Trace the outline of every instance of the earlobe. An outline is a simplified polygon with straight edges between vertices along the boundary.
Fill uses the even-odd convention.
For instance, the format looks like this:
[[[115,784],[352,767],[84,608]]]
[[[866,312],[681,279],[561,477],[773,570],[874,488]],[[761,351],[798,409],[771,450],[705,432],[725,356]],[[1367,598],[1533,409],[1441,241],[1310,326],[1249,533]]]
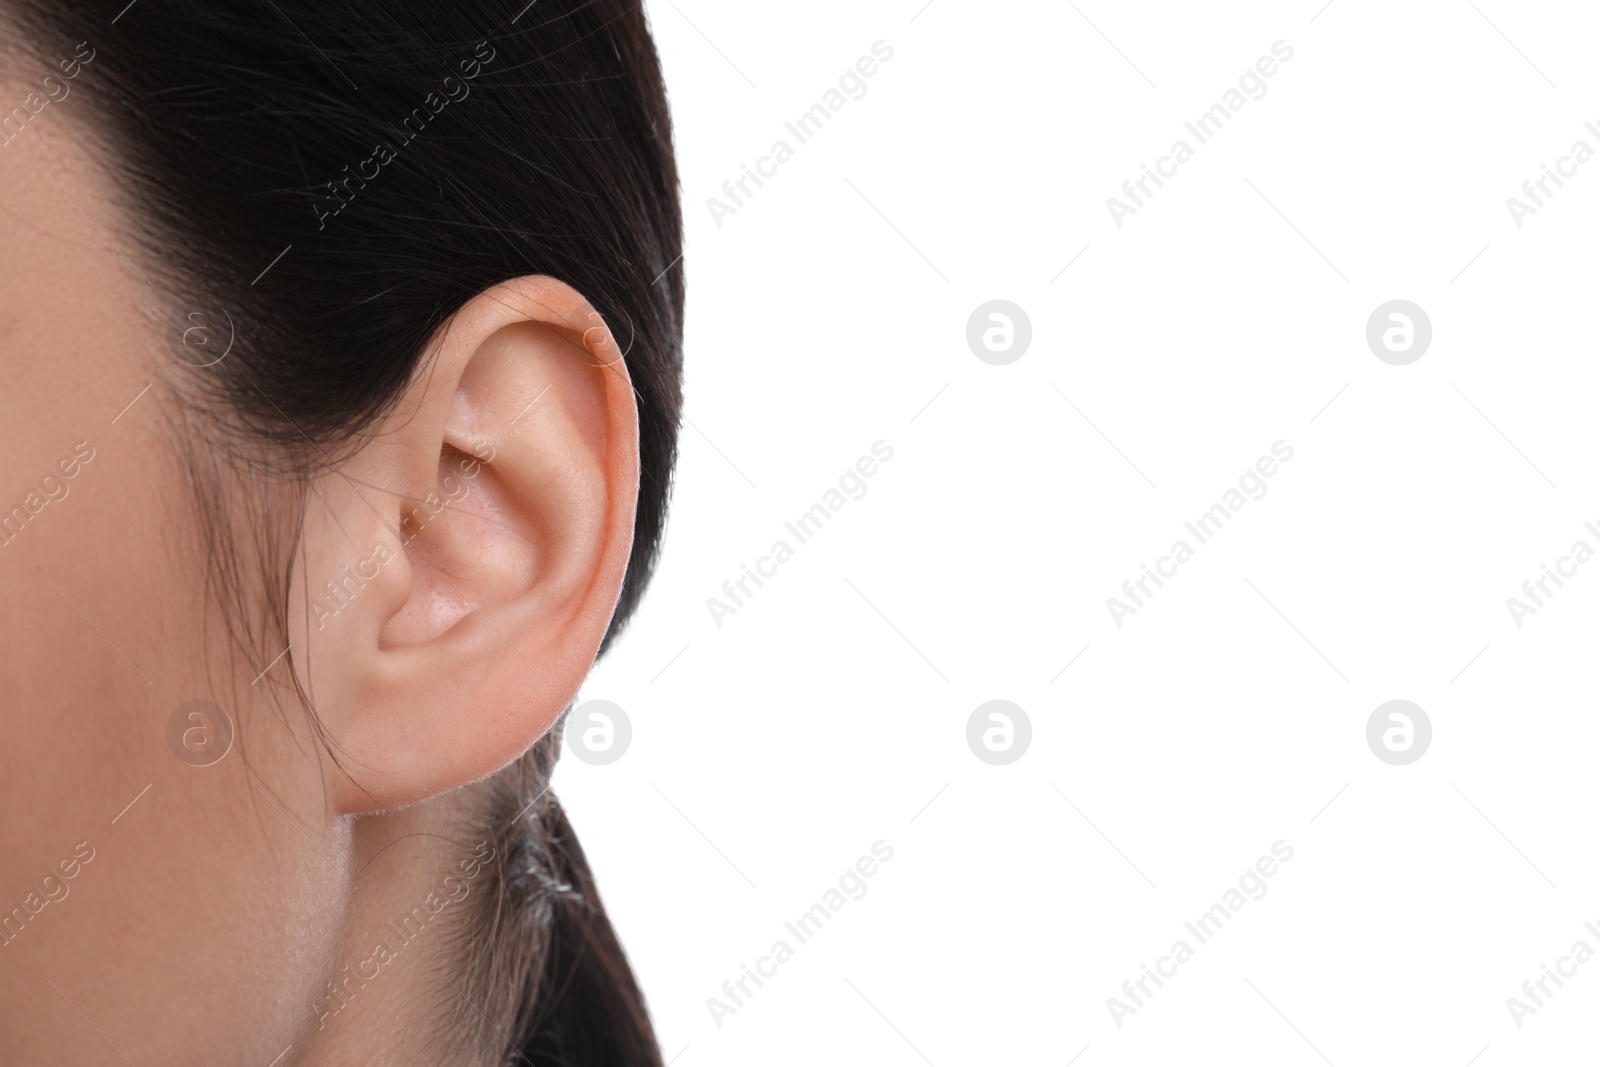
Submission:
[[[417,800],[489,775],[519,756],[560,716],[591,666],[619,597],[631,547],[638,482],[638,428],[632,388],[614,339],[585,300],[553,278],[530,277],[496,286],[463,306],[441,330],[396,410],[340,469],[321,479],[305,522],[297,585],[316,608],[305,613],[295,659],[330,742],[329,793],[344,812],[379,810]]]

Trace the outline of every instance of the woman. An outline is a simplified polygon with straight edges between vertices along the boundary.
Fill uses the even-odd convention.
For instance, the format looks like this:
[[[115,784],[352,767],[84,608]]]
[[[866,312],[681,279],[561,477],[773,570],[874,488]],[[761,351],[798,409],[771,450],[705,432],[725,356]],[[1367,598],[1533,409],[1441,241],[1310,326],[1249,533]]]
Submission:
[[[0,106],[0,200],[6,211],[0,335],[11,387],[3,392],[0,566],[4,568],[7,720],[0,786],[0,1061],[8,1064],[659,1064],[650,1021],[570,826],[549,787],[562,717],[595,657],[638,603],[663,529],[680,405],[682,282],[677,184],[662,80],[642,11],[624,0],[358,2],[0,0],[9,61]]]

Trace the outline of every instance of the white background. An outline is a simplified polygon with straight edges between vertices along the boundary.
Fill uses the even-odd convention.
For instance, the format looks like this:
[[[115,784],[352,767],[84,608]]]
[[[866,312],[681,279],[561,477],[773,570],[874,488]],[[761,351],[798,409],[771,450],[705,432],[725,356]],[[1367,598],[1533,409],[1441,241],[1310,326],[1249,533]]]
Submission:
[[[582,692],[624,706],[635,731],[629,751],[608,767],[565,758],[557,778],[675,1065],[814,1064],[1476,1064],[1569,1063],[1592,1054],[1600,961],[1591,962],[1518,1028],[1505,1003],[1600,921],[1592,649],[1600,628],[1600,561],[1589,564],[1517,628],[1505,603],[1600,521],[1593,314],[1600,160],[1589,163],[1519,229],[1505,203],[1600,120],[1599,16],[1586,5],[1504,1],[1152,4],[833,0],[801,6],[677,0],[648,5],[673,104],[688,240],[687,419],[662,564],[638,617]],[[879,439],[895,451],[855,499],[719,629],[705,602],[761,555]],[[1121,629],[1105,602],[1158,557],[1280,439],[1294,458]],[[719,1027],[706,1005],[847,871],[879,839],[895,850],[867,888]],[[736,213],[716,224],[705,202],[758,157],[880,39],[894,57]],[[1384,764],[1366,746],[1367,717],[1395,697],[1417,702],[1433,721],[1432,747],[1409,767]],[[999,697],[1026,709],[1034,738],[1019,762],[990,767],[966,747],[966,721],[978,704]],[[1391,367],[1366,347],[1368,315],[1396,297],[1422,306],[1435,336],[1417,363]],[[967,348],[968,315],[996,297],[1026,309],[1034,340],[1018,362],[992,367]],[[1294,57],[1204,146],[1184,130],[1281,39]],[[1295,853],[1209,944],[1184,931],[1280,839]],[[1182,136],[1196,155],[1119,229],[1105,202]],[[1181,937],[1197,955],[1118,1028],[1106,1002]]]

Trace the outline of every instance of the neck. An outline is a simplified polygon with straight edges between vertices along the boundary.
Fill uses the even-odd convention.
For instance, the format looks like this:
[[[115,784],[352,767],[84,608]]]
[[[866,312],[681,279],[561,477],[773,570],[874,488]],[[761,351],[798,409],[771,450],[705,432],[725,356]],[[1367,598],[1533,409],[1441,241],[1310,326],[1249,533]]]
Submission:
[[[494,875],[491,844],[475,837],[465,812],[469,789],[384,815],[349,817],[335,837],[348,843],[341,851],[349,881],[344,922],[330,951],[327,972],[296,1009],[305,1016],[300,1038],[277,1067],[319,1067],[360,1063],[468,1063],[469,1055],[459,1022],[476,1011],[465,998],[470,986],[461,972],[459,931],[470,923]]]

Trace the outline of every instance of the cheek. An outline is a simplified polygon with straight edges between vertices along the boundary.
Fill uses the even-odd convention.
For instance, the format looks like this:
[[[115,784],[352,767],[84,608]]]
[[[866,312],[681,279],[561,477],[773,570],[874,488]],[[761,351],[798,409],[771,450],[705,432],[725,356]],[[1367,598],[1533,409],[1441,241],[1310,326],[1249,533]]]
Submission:
[[[322,769],[305,757],[304,717],[291,701],[283,718],[267,703],[270,685],[248,686],[264,662],[235,661],[218,606],[208,604],[193,510],[177,457],[197,443],[170,441],[161,386],[145,389],[170,369],[148,365],[171,348],[141,309],[147,286],[65,200],[96,220],[112,241],[137,259],[105,192],[90,185],[93,159],[66,154],[42,122],[38,134],[12,143],[0,172],[0,202],[30,225],[8,227],[0,252],[0,514],[23,508],[0,545],[0,729],[0,908],[7,914],[83,841],[95,852],[70,881],[64,898],[47,904],[1,951],[14,966],[0,967],[0,1058],[8,1062],[94,1061],[103,1047],[26,1050],[16,1043],[18,1020],[64,1011],[57,1041],[99,1041],[37,976],[50,974],[137,1063],[174,1062],[181,1048],[199,1062],[239,1062],[241,1033],[277,1042],[250,1060],[266,1063],[292,1039],[273,1028],[299,1021],[294,1000],[332,960],[327,916],[343,915],[338,896],[348,890],[321,841],[310,843],[299,827],[316,826],[322,812],[293,799],[321,797]],[[246,777],[239,746],[215,766],[195,767],[169,749],[167,727],[174,709],[197,698],[227,706],[247,738],[255,785]],[[87,442],[65,496],[34,508],[27,498],[80,442]],[[46,168],[63,196],[41,181],[20,179]]]
[[[187,1011],[207,1019],[235,1018],[242,1032],[266,1033],[295,1016],[292,996],[334,963],[325,957],[343,883],[295,826],[315,825],[320,811],[297,811],[293,798],[320,794],[320,770],[302,759],[283,719],[263,703],[240,705],[236,693],[259,702],[266,685],[248,686],[261,665],[201,658],[222,649],[219,608],[208,607],[187,518],[192,511],[163,439],[147,432],[157,413],[152,405],[144,431],[101,435],[65,499],[47,504],[0,554],[8,610],[0,621],[0,680],[6,744],[0,747],[0,809],[10,814],[0,821],[0,908],[9,909],[82,840],[96,854],[3,952],[18,966],[0,970],[0,998],[27,1000],[20,975],[46,973],[96,1007],[95,1023],[113,1034],[134,1062],[161,1062],[160,1049],[137,1050],[171,990],[182,990]],[[199,697],[227,708],[236,742],[220,761],[207,767],[185,762],[170,744],[169,722],[178,706]],[[227,1062],[237,1054],[205,1031],[184,1036],[204,1062]],[[265,801],[245,776],[243,749],[271,800]],[[155,398],[146,395],[114,429],[122,429]],[[260,987],[260,997],[241,995],[241,983]],[[304,722],[291,704],[289,722]]]

